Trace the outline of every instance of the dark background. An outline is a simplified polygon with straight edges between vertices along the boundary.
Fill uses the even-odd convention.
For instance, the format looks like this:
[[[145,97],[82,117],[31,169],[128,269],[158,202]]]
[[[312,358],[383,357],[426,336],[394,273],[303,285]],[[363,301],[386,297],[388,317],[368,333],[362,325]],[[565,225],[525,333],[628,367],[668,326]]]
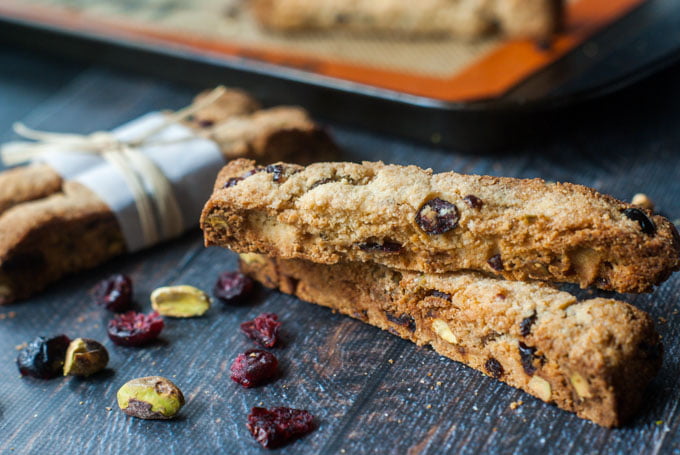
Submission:
[[[237,267],[235,255],[218,249],[204,249],[198,229],[176,240],[65,280],[29,301],[0,308],[0,379],[0,453],[140,454],[165,453],[264,453],[247,432],[244,423],[250,407],[283,405],[308,409],[317,416],[318,430],[279,453],[547,453],[653,453],[679,451],[678,318],[680,281],[676,275],[652,294],[620,297],[668,321],[657,324],[667,350],[661,374],[644,393],[646,403],[636,419],[623,429],[608,430],[553,407],[470,369],[369,326],[277,292],[261,290],[243,307],[216,305],[201,319],[168,321],[160,342],[143,349],[116,347],[107,339],[104,328],[110,315],[92,305],[88,291],[98,280],[118,271],[132,276],[139,308],[149,311],[148,295],[156,286],[186,283],[210,290],[219,272]],[[446,150],[370,133],[359,126],[328,125],[349,160],[379,160],[463,172],[577,182],[628,201],[636,192],[645,192],[672,221],[680,218],[680,65],[676,65],[624,91],[562,111],[538,113],[526,119],[525,127],[535,131],[519,138],[506,131],[508,144],[492,153]],[[151,110],[184,107],[200,87],[178,85],[156,78],[29,53],[0,43],[0,141],[15,139],[10,127],[15,120],[46,130],[83,133],[110,128]],[[103,340],[111,355],[110,370],[87,380],[70,378],[42,381],[19,377],[15,364],[16,346],[35,337],[60,333]],[[275,350],[283,369],[283,377],[269,386],[246,390],[230,381],[228,369],[235,355],[253,346],[238,331],[238,324],[265,311],[277,312],[284,324],[284,347]],[[176,382],[187,396],[187,404],[175,422],[142,421],[126,417],[115,405],[115,392],[127,379],[154,374],[164,375]],[[523,400],[518,410],[509,409],[511,401]]]

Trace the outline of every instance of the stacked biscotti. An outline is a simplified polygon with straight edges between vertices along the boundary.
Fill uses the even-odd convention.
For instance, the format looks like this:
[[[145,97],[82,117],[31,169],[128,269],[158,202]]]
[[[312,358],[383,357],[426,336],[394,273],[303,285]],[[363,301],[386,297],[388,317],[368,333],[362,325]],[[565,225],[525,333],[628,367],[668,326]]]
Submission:
[[[125,241],[115,216],[104,202],[90,190],[77,182],[63,180],[59,174],[46,164],[32,164],[0,173],[0,304],[28,297],[66,275],[95,266],[126,252]],[[195,132],[216,142],[227,160],[237,157],[248,157],[264,164],[284,159],[304,163],[332,157],[336,148],[324,130],[314,123],[303,109],[296,107],[277,107],[263,110],[251,96],[239,90],[226,90],[216,101],[200,109],[185,121]],[[194,102],[200,103],[206,95],[201,93]]]
[[[644,389],[661,366],[662,345],[649,315],[623,301],[598,298],[582,301],[544,281],[568,282],[622,292],[647,292],[680,267],[680,239],[674,225],[664,218],[578,185],[447,173],[437,174],[412,166],[386,165],[382,163],[319,163],[304,167],[281,162],[263,169],[250,160],[241,159],[230,162],[221,172],[200,220],[207,245],[220,245],[241,253],[242,270],[265,285],[334,309],[422,345],[431,344],[437,352],[603,426],[619,426],[634,413],[642,399]]]

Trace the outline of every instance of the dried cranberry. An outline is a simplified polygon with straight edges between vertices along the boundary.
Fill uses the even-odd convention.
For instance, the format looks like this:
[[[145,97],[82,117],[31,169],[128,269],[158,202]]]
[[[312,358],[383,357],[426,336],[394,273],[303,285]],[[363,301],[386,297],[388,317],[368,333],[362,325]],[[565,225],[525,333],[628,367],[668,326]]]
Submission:
[[[164,327],[164,321],[157,312],[153,312],[147,315],[146,314],[129,311],[129,312],[118,315],[108,323],[107,330],[110,339],[116,344],[126,346],[138,346],[146,344],[156,339]]]
[[[504,268],[502,259],[500,254],[497,254],[489,258],[487,262],[490,267],[494,270],[499,272],[503,271]]]
[[[239,177],[235,177],[231,178],[224,184],[223,188],[227,188],[235,186],[239,182],[255,174],[264,170],[266,168],[258,166],[246,172]]]
[[[359,243],[359,248],[364,251],[375,251],[391,253],[399,253],[402,249],[402,245],[396,242],[384,241],[382,243],[370,242]]]
[[[479,198],[471,194],[466,196],[465,196],[463,200],[469,207],[475,209],[479,209],[483,207],[483,201]]]
[[[304,436],[315,429],[314,418],[308,411],[283,407],[277,407],[269,409],[258,407],[254,407],[248,416],[247,427],[250,432],[253,436],[263,447],[271,449],[279,447],[291,441]]]
[[[324,178],[322,179],[317,181],[312,184],[309,189],[311,189],[310,190],[322,185],[329,183],[334,182],[334,179],[330,178]]]
[[[536,320],[537,317],[536,312],[532,312],[534,313],[530,316],[523,319],[520,324],[520,333],[522,336],[526,336],[530,334],[531,333],[531,329]]]
[[[503,368],[499,361],[491,357],[485,363],[485,369],[493,378],[497,379],[501,377],[504,372]]]
[[[434,198],[423,205],[418,212],[416,216],[416,221],[422,230],[428,234],[433,235],[442,234],[455,228],[458,226],[459,214],[457,207],[453,204],[439,198]]]
[[[269,173],[273,174],[273,181],[277,183],[280,183],[283,177],[284,172],[285,170],[283,166],[279,164],[274,164],[276,165],[270,165],[266,166],[265,170],[268,174]]]
[[[416,324],[414,318],[408,314],[404,314],[397,316],[390,312],[386,312],[386,316],[388,320],[399,325],[407,328],[410,332],[414,332],[416,328]]]
[[[224,272],[219,277],[213,289],[214,296],[225,302],[233,303],[237,303],[254,289],[254,285],[253,280],[247,276],[239,272]]]
[[[274,355],[266,351],[257,349],[253,349],[247,351],[236,358],[230,368],[231,374],[231,379],[247,388],[258,386],[274,378],[278,372],[278,360]]]
[[[59,335],[51,338],[38,337],[19,352],[16,362],[22,376],[30,376],[41,379],[50,379],[62,375],[67,349],[71,340],[67,336],[63,335]]]
[[[273,313],[263,313],[255,318],[254,320],[245,322],[240,325],[241,331],[248,337],[264,347],[271,348],[275,346],[278,340],[278,334],[282,324],[278,320],[278,316]]]
[[[452,301],[452,297],[450,294],[446,293],[436,290],[432,290],[430,291],[429,291],[428,295],[449,301]]]
[[[519,342],[519,350],[520,358],[524,371],[529,375],[533,375],[538,368],[534,365],[534,359],[544,359],[536,355],[537,348],[528,346],[523,343],[524,342]]]
[[[645,213],[641,210],[637,208],[628,208],[623,210],[623,214],[630,219],[638,222],[641,227],[642,232],[649,235],[654,235],[656,232],[656,227],[652,220],[649,219]]]
[[[133,292],[132,282],[130,278],[122,274],[115,274],[108,278],[99,282],[93,290],[92,294],[95,301],[98,305],[102,306],[108,310],[115,312],[122,312],[128,310],[132,302]]]

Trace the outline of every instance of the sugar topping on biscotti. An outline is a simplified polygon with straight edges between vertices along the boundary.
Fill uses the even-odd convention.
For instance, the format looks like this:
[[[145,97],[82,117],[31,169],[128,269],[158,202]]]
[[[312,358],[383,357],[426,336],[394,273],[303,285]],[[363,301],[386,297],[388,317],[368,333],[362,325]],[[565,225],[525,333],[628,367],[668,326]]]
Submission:
[[[297,296],[303,300],[329,307],[422,345],[432,345],[437,352],[582,417],[608,427],[622,425],[632,416],[643,400],[645,388],[661,367],[662,348],[652,320],[646,313],[624,302],[599,298],[583,301],[543,283],[524,283],[486,277],[474,272],[462,272],[437,275],[398,271],[370,263],[315,264],[305,260],[284,260],[246,253],[241,260],[242,270],[265,285]]]
[[[219,245],[241,252],[253,252],[330,264],[346,261],[373,262],[399,269],[431,273],[472,270],[498,275],[510,280],[538,280],[567,282],[621,292],[648,292],[680,267],[680,239],[674,225],[665,218],[579,185],[487,176],[465,175],[450,172],[437,174],[414,166],[387,165],[382,163],[318,163],[305,167],[281,163],[258,168],[253,161],[240,159],[230,162],[219,174],[212,197],[205,206],[201,221],[207,245]]]

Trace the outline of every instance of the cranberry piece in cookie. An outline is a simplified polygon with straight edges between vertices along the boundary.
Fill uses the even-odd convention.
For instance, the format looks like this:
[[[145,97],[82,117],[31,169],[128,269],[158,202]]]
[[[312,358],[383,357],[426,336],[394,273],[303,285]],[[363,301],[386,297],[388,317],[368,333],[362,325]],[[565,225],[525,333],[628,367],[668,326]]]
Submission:
[[[449,231],[457,227],[460,217],[457,207],[453,204],[439,198],[434,198],[424,204],[420,209],[416,215],[416,222],[423,231],[431,235],[438,235]]]
[[[641,210],[637,208],[628,208],[623,210],[623,214],[628,218],[634,221],[638,222],[641,228],[642,232],[648,235],[652,235],[656,234],[656,227],[652,220],[650,220],[646,214]]]

